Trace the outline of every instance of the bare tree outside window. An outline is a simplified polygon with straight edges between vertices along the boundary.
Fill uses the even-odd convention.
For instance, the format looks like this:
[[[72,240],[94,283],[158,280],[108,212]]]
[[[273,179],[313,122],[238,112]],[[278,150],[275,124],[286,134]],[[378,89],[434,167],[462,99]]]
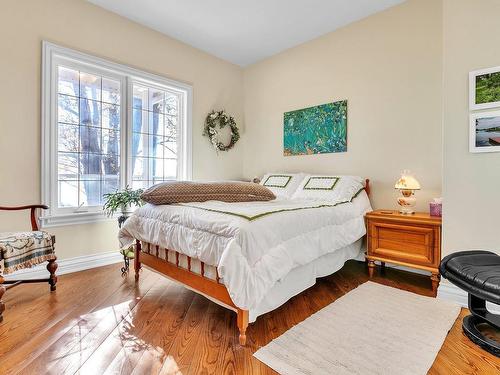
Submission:
[[[120,82],[109,78],[59,66],[58,72],[58,169],[59,207],[100,206],[103,202],[103,195],[119,188],[120,164],[121,109]],[[177,93],[141,84],[133,84],[132,139],[131,162],[133,188],[145,188],[162,181],[177,178],[177,144],[179,105],[179,97]]]
[[[62,67],[58,68],[58,159],[59,207],[97,206],[103,204],[102,195],[114,191],[119,188],[120,153],[120,82],[110,79]]]

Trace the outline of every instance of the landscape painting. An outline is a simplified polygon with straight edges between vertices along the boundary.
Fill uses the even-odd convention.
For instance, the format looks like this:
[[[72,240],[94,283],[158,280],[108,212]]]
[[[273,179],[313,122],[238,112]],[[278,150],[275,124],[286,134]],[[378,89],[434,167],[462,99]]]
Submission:
[[[500,107],[500,67],[496,67],[472,72],[470,74],[470,109],[474,110],[491,108]]]
[[[480,104],[496,102],[500,101],[500,72],[495,72],[476,76],[476,104]]]
[[[345,100],[284,113],[284,156],[347,152],[347,101]]]
[[[493,112],[484,112],[471,115],[470,144],[470,152],[485,152],[500,151],[500,111],[495,111]]]

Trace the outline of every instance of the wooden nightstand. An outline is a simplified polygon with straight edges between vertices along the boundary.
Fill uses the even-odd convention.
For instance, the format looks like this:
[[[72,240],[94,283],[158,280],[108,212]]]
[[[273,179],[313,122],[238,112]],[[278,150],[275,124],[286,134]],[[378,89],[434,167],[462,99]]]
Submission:
[[[441,260],[441,217],[431,217],[428,213],[417,213],[406,215],[390,210],[376,210],[365,215],[367,230],[367,257],[370,277],[372,277],[376,261],[381,261],[383,266],[386,262],[407,266],[431,272],[431,278],[433,291],[436,295],[440,277],[438,268]]]

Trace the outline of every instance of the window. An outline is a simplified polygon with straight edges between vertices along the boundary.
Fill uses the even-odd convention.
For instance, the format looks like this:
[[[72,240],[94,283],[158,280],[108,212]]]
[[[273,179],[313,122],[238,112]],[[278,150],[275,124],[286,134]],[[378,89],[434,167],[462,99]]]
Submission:
[[[132,159],[132,188],[144,188],[168,179],[175,179],[179,175],[177,153],[177,131],[180,98],[178,93],[171,91],[133,83],[132,143],[131,153]]]
[[[59,208],[68,207],[101,206],[103,202],[103,194],[117,190],[120,186],[120,144],[121,122],[121,81],[101,75],[92,74],[87,71],[71,69],[59,64],[57,68],[57,185],[58,195],[57,204]]]
[[[135,188],[145,188],[162,181],[176,179],[189,179],[191,167],[190,147],[191,87],[187,85],[44,42],[43,46],[42,171],[42,194],[44,203],[49,203],[51,208],[43,219],[44,226],[89,222],[105,218],[102,214],[103,195],[129,185]]]

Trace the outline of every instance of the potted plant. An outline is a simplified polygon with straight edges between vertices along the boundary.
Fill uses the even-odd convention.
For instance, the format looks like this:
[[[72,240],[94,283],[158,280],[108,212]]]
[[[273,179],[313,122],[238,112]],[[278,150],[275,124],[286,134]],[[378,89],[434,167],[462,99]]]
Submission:
[[[113,193],[107,193],[103,195],[105,202],[103,208],[108,217],[112,216],[119,210],[121,211],[121,215],[118,219],[118,223],[120,227],[132,212],[132,206],[141,206],[143,202],[140,197],[143,192],[142,189],[133,190],[127,185],[123,191],[117,191]],[[126,275],[129,269],[129,261],[134,258],[134,246],[130,246],[130,247],[122,249],[120,251],[124,258],[124,265],[121,269],[122,275]]]
[[[143,192],[142,189],[133,190],[127,185],[123,191],[117,191],[113,193],[108,193],[103,195],[105,202],[103,206],[103,209],[107,215],[109,217],[113,215],[120,209],[122,216],[126,217],[130,215],[133,211],[132,206],[141,206],[143,203],[140,197]]]

